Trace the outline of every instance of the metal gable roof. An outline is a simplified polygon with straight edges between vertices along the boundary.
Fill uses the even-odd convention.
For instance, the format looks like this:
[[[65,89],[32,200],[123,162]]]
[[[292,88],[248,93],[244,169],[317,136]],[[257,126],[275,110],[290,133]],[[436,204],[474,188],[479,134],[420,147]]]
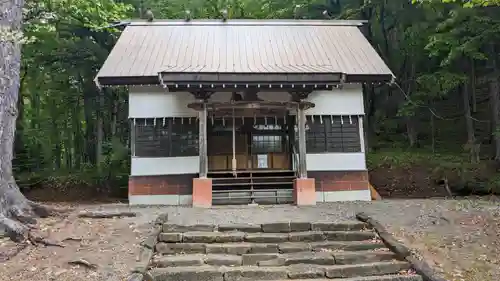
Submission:
[[[202,20],[198,21],[157,21],[149,23],[141,22],[130,23],[125,29],[96,77],[100,83],[104,82],[103,78],[112,78],[149,77],[158,79],[159,73],[207,73],[228,74],[232,73],[273,74],[327,74],[334,73],[357,76],[381,76],[391,78],[393,74],[367,40],[359,29],[360,22],[345,21],[277,20],[229,20],[225,22],[218,20]]]

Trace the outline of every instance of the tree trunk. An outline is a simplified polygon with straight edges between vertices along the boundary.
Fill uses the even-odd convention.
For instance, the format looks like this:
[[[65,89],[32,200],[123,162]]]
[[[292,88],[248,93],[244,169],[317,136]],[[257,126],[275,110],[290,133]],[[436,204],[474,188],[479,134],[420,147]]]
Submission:
[[[7,38],[0,38],[0,232],[4,232],[13,239],[25,238],[28,233],[28,227],[24,224],[37,222],[33,219],[36,213],[41,213],[48,214],[46,209],[37,204],[30,201],[21,193],[13,175],[12,166],[13,152],[16,124],[16,119],[18,114],[17,107],[20,83],[21,43],[9,40],[13,36],[7,36]],[[0,27],[5,28],[0,34],[11,33],[17,34],[21,32],[22,24],[22,9],[24,4],[24,0],[13,0],[0,2],[0,9],[4,15],[0,19]]]
[[[494,158],[495,162],[500,164],[500,91],[500,82],[498,76],[499,72],[497,62],[496,52],[494,47],[492,47],[493,53],[492,51],[493,56],[492,60],[493,64],[493,75],[490,81],[490,101],[492,113],[492,129],[494,141],[494,150],[495,148]]]
[[[13,149],[15,134],[17,113],[17,106],[20,82],[20,73],[21,49],[20,42],[14,42],[0,37],[0,73],[2,73],[0,80],[0,228],[4,231],[8,232],[24,233],[27,229],[23,224],[15,220],[24,217],[25,211],[30,209],[28,201],[20,191],[15,181],[12,169]],[[7,32],[17,33],[21,31],[22,9],[24,2],[23,0],[14,0],[12,1],[5,1],[0,4],[0,8],[3,12],[5,17],[0,18],[0,26],[7,27]]]
[[[466,123],[467,139],[467,150],[469,150],[471,163],[477,163],[479,160],[479,144],[476,143],[474,127],[473,118],[472,120],[470,101],[469,88],[467,84],[466,84],[461,87],[464,107],[464,115]]]

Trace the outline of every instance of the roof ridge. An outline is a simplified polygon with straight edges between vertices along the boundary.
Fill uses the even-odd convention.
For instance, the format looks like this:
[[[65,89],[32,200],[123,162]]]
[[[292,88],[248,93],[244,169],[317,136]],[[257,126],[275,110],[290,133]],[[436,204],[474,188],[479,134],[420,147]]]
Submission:
[[[361,26],[367,22],[362,20],[299,20],[289,19],[277,20],[273,19],[269,20],[255,19],[232,19],[224,21],[217,19],[195,19],[188,21],[180,19],[156,19],[152,22],[148,22],[144,20],[135,19],[125,21],[131,26],[172,26],[170,25],[179,26],[238,26],[288,26]]]

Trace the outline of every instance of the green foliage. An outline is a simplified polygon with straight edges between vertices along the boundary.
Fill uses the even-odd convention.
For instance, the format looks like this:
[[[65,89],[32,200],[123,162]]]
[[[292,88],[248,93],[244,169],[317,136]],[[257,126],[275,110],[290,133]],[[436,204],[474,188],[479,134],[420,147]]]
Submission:
[[[70,186],[125,186],[129,170],[129,126],[127,116],[127,93],[125,89],[108,89],[99,93],[93,82],[96,73],[106,58],[120,34],[118,30],[105,27],[112,22],[129,18],[137,19],[145,8],[151,8],[157,19],[177,19],[185,17],[185,11],[189,10],[193,19],[208,18],[220,18],[222,9],[227,9],[229,18],[264,19],[324,19],[323,10],[332,18],[367,20],[364,31],[369,41],[394,72],[399,88],[386,86],[365,88],[368,141],[371,147],[383,150],[368,156],[369,166],[388,165],[392,167],[409,167],[428,162],[437,178],[443,171],[463,184],[485,169],[469,166],[462,147],[468,137],[463,122],[463,98],[457,89],[467,85],[476,90],[477,108],[473,113],[475,119],[489,122],[476,122],[478,139],[483,142],[482,159],[492,159],[490,138],[497,132],[490,127],[491,114],[487,81],[491,81],[493,62],[499,62],[500,36],[499,0],[477,1],[424,0],[412,2],[397,0],[298,0],[294,1],[276,0],[187,0],[70,0],[28,0],[24,8],[24,38],[30,38],[30,44],[23,46],[20,99],[14,165],[17,177],[23,187],[47,185],[63,188]],[[414,126],[420,148],[416,151],[407,149],[410,120]],[[496,175],[489,184],[499,185]],[[451,117],[438,119],[437,115]]]

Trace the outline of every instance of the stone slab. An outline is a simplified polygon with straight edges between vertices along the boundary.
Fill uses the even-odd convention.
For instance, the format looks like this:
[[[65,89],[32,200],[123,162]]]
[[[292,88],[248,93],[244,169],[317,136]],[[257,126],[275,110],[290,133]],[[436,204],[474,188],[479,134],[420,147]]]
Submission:
[[[336,241],[357,241],[370,240],[376,237],[376,233],[369,231],[325,231],[324,234],[327,240]]]
[[[207,244],[206,247],[206,253],[209,254],[223,254],[242,255],[250,252],[252,245],[253,244],[245,243],[222,243],[220,244]]]
[[[215,242],[219,243],[236,242],[243,242],[246,234],[244,232],[236,231],[232,231],[228,232],[218,232],[216,238]]]
[[[183,234],[181,233],[169,232],[170,233],[163,232],[159,234],[159,239],[157,239],[161,242],[181,242],[183,237]]]
[[[214,254],[208,254],[205,259],[205,263],[209,265],[220,266],[240,266],[242,263],[242,257],[240,256],[234,255]]]
[[[261,232],[262,230],[261,225],[257,224],[222,224],[218,226],[218,231],[222,232],[231,231],[239,231],[249,233],[254,233]]]
[[[345,265],[367,263],[386,261],[390,261],[396,258],[396,256],[393,252],[387,251],[356,251],[354,252],[336,252],[332,253],[335,259],[337,265]]]
[[[406,270],[410,268],[410,264],[406,262],[396,261],[391,262],[380,262],[364,264],[346,265],[338,265],[325,268],[326,277],[331,278],[345,278],[365,276],[381,275],[396,274],[403,270]]]
[[[381,242],[374,242],[368,241],[370,242],[360,241],[328,241],[324,242],[311,242],[310,244],[313,251],[336,251],[340,250],[345,251],[354,251],[373,250],[387,247]]]
[[[377,276],[361,277],[357,277],[341,279],[338,281],[423,281],[422,277],[418,275],[385,275],[383,276]],[[301,281],[326,281],[339,280],[337,279],[320,278],[316,279],[301,279]]]
[[[242,265],[246,266],[257,265],[258,265],[258,262],[263,261],[275,259],[279,256],[275,253],[262,253],[260,254],[246,254],[242,255]]]
[[[362,230],[366,228],[367,226],[365,223],[356,221],[350,221],[348,222],[319,222],[311,223],[311,230],[316,231],[345,231]]]
[[[329,253],[293,253],[291,254],[284,254],[280,257],[284,259],[284,265],[308,264],[309,265],[334,265],[335,261],[334,257]]]
[[[181,254],[185,253],[189,254],[194,253],[200,253],[202,254],[206,252],[205,244],[199,243],[167,243],[161,242],[157,244],[156,245],[156,251],[161,254]]]
[[[215,227],[214,225],[207,225],[203,224],[193,225],[183,225],[177,224],[165,223],[162,228],[162,232],[179,232],[183,233],[184,232],[195,231],[210,232],[214,231]]]
[[[314,242],[323,241],[326,239],[324,234],[320,231],[309,231],[305,232],[295,232],[289,233],[289,241],[292,242]]]
[[[181,267],[159,268],[152,269],[150,272],[153,277],[155,281],[174,281],[172,280],[181,281],[224,281],[224,276],[223,272],[216,268],[208,266],[195,266],[193,267]]]
[[[268,233],[287,233],[291,231],[290,223],[288,222],[279,222],[275,223],[265,223],[261,225],[262,229],[263,232]]]
[[[309,279],[324,278],[325,276],[325,270],[321,267],[313,265],[312,265],[296,264],[298,265],[289,266],[288,269],[288,277],[291,279]]]
[[[142,275],[144,274],[138,273],[134,273],[130,274],[127,278],[127,281],[143,281],[144,276]]]
[[[269,267],[242,266],[244,267],[228,268],[224,274],[224,281],[245,281],[268,280],[284,280],[288,277],[286,268],[273,267],[267,268]]]
[[[145,247],[141,247],[138,254],[134,268],[132,269],[132,273],[139,273],[143,274],[147,270],[154,253],[152,249]]]
[[[158,238],[159,234],[161,231],[161,226],[159,225],[157,226],[155,226],[151,232],[147,237],[141,244],[143,246],[147,247],[151,249],[154,249],[155,244],[158,242]]]
[[[260,261],[258,262],[258,266],[265,267],[281,267],[285,265],[285,258],[279,256],[278,258],[268,260]]]
[[[290,228],[291,232],[297,232],[310,231],[311,229],[311,223],[309,222],[290,222]]]
[[[247,242],[262,243],[276,243],[287,242],[288,240],[288,234],[282,233],[247,233],[245,237],[245,241]]]
[[[153,261],[153,265],[157,267],[169,267],[192,266],[200,266],[204,264],[204,258],[205,258],[203,254],[196,254],[194,255],[189,255],[167,256],[162,256],[157,258]]]
[[[279,253],[278,244],[251,244],[251,248],[249,252],[250,253]]]
[[[191,231],[189,232],[184,232],[183,235],[183,243],[214,243],[216,240],[218,234],[214,232],[200,232],[196,231],[192,232]]]
[[[291,243],[284,243],[278,244],[280,253],[285,253],[304,252],[312,250],[310,244],[306,243],[293,243],[289,242]]]

